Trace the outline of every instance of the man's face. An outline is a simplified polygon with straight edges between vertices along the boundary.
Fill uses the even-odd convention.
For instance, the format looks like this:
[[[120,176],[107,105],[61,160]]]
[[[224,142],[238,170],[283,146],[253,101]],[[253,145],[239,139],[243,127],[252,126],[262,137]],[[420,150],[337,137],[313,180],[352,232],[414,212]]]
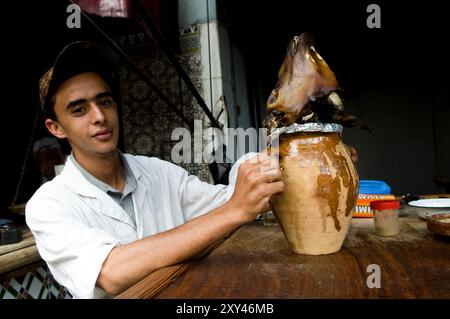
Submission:
[[[117,146],[119,133],[119,126],[117,106],[112,96],[110,88],[100,76],[92,72],[87,72],[75,76],[63,82],[56,92],[55,97],[55,105],[54,107],[57,121],[46,119],[46,125],[52,134],[59,138],[66,138],[70,144],[73,152],[75,156],[100,156],[109,154],[115,151]]]

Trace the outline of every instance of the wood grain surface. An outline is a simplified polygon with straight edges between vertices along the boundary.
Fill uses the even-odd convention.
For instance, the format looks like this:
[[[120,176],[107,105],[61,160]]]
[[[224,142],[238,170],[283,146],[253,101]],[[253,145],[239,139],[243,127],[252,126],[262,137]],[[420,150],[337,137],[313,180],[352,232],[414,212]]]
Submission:
[[[165,288],[173,281],[180,276],[199,260],[211,252],[225,241],[232,233],[230,233],[215,242],[209,246],[198,255],[183,263],[178,264],[162,268],[152,273],[116,297],[116,299],[148,299],[153,297],[163,290]]]
[[[19,268],[38,261],[41,259],[38,252],[35,242],[34,238],[30,230],[24,229],[22,233],[23,238],[21,242],[13,244],[5,245],[0,246],[0,275],[9,272],[13,271]]]
[[[450,298],[450,240],[446,237],[438,237],[427,230],[425,221],[418,218],[412,209],[408,212],[403,210],[400,220],[401,226],[400,235],[393,237],[380,237],[375,234],[372,219],[354,219],[342,249],[336,254],[317,256],[295,255],[290,249],[279,226],[264,226],[262,222],[253,222],[242,227],[213,252],[190,268],[185,274],[159,293],[155,298]],[[373,264],[380,265],[381,288],[369,288],[366,282],[372,271],[367,272],[368,266]]]

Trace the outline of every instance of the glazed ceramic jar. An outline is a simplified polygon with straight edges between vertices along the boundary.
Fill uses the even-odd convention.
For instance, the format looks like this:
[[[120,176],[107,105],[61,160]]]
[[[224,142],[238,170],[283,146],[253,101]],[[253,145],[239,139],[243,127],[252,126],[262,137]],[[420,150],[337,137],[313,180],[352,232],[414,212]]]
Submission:
[[[348,148],[342,143],[340,135],[341,126],[330,124],[321,131],[299,131],[280,135],[279,144],[280,165],[286,189],[281,193],[274,195],[271,200],[272,209],[282,229],[291,249],[298,254],[317,255],[334,253],[340,250],[347,233],[352,217],[352,211],[357,197],[358,185],[358,175],[352,162]]]

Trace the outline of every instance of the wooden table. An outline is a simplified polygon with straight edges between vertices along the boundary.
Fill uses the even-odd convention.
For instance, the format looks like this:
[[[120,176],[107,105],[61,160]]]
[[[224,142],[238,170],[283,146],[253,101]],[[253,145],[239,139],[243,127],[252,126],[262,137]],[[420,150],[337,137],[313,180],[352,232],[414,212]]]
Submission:
[[[26,227],[21,227],[23,240],[18,243],[5,245],[0,245],[0,280],[2,281],[19,276],[27,272],[31,269],[35,269],[39,265],[43,265],[43,261],[41,259],[36,246],[34,238],[30,230]]]
[[[297,255],[291,252],[279,226],[264,226],[262,222],[256,221],[243,226],[205,257],[197,261],[169,267],[154,273],[122,294],[121,298],[144,298],[148,297],[161,298],[450,298],[450,238],[435,236],[427,230],[426,222],[418,218],[413,207],[402,207],[400,211],[401,234],[394,237],[380,237],[374,234],[373,219],[353,219],[349,232],[342,248],[338,253],[322,256]],[[381,288],[368,288],[367,279],[374,272],[370,265],[379,265]],[[184,267],[181,275],[173,271]],[[155,280],[159,282],[155,289]]]

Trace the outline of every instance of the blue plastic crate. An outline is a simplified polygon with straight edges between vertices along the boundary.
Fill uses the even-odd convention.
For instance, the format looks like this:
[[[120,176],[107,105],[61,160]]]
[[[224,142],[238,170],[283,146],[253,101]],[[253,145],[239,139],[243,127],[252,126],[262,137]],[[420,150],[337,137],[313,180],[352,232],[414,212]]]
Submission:
[[[360,180],[359,183],[359,193],[362,194],[391,194],[391,189],[389,185],[383,181],[377,180]]]

